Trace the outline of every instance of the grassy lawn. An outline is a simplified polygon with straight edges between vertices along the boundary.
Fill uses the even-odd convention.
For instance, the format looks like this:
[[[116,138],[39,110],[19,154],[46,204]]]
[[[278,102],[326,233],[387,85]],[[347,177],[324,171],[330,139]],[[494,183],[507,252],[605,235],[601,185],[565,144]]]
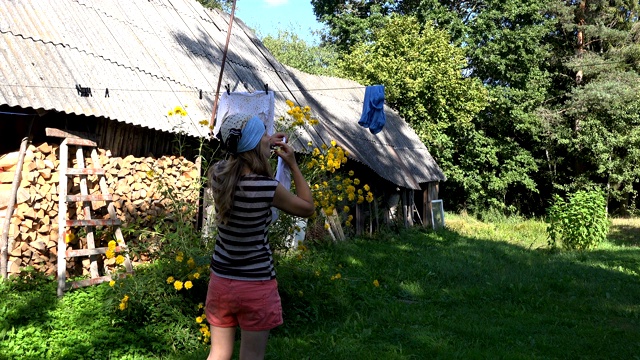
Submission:
[[[315,246],[278,261],[278,276],[285,314],[285,325],[273,331],[268,348],[267,359],[636,359],[640,359],[640,220],[614,220],[608,241],[590,252],[550,252],[546,246],[545,223],[514,218],[488,224],[465,216],[447,214],[447,229],[439,232],[413,230],[400,233],[390,232],[337,244]],[[205,359],[207,351],[204,347],[188,348],[176,342],[178,332],[197,331],[196,326],[179,325],[159,331],[157,323],[134,326],[114,320],[103,308],[108,285],[70,292],[59,302],[55,296],[55,284],[44,283],[38,287],[24,286],[24,292],[0,286],[0,359],[42,359],[44,354],[51,359]]]

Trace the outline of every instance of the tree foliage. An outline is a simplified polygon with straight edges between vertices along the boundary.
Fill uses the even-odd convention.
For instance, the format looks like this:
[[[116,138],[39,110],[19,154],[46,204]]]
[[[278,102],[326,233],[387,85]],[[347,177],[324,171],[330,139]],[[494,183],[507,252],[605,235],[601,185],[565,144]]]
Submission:
[[[336,45],[345,59],[352,59],[365,49],[387,48],[385,56],[392,60],[406,53],[407,40],[399,35],[414,36],[419,33],[409,30],[394,35],[402,46],[376,45],[382,38],[376,37],[393,16],[415,16],[421,31],[435,28],[446,32],[450,43],[462,52],[465,61],[463,75],[481,81],[489,95],[489,101],[480,112],[468,112],[472,117],[465,122],[465,115],[452,110],[465,98],[451,93],[432,94],[443,89],[430,87],[411,78],[403,86],[412,91],[393,93],[402,81],[397,74],[405,72],[389,65],[374,67],[376,53],[372,52],[366,63],[347,69],[351,77],[364,81],[375,80],[388,86],[394,105],[423,138],[449,178],[442,188],[452,202],[461,206],[492,207],[541,214],[554,193],[563,193],[593,186],[604,188],[616,207],[621,204],[633,208],[637,197],[638,173],[635,169],[638,162],[637,80],[640,63],[640,26],[638,22],[638,2],[627,0],[485,0],[467,1],[423,0],[313,0],[315,15],[328,26],[325,41]],[[430,100],[446,99],[446,106],[433,101],[420,107],[412,95],[422,85]],[[450,124],[469,124],[463,132],[451,132]],[[458,139],[467,146],[463,148],[454,145]],[[425,114],[423,124],[417,114]],[[424,48],[439,47],[429,44]]]
[[[389,104],[398,110],[438,160],[450,181],[473,193],[486,185],[477,174],[471,178],[469,172],[474,170],[473,161],[465,161],[472,158],[477,160],[482,154],[490,141],[475,130],[474,118],[487,104],[487,91],[478,80],[464,77],[462,73],[466,62],[462,49],[452,45],[447,33],[429,26],[422,28],[414,17],[392,16],[383,27],[372,32],[372,41],[355,45],[349,54],[344,55],[339,64],[341,70],[346,76],[365,84],[385,84],[385,97]]]
[[[332,76],[335,75],[335,63],[337,59],[337,53],[332,45],[328,44],[317,46],[309,45],[294,32],[287,30],[279,30],[277,37],[267,36],[262,39],[263,43],[281,63],[311,74]]]

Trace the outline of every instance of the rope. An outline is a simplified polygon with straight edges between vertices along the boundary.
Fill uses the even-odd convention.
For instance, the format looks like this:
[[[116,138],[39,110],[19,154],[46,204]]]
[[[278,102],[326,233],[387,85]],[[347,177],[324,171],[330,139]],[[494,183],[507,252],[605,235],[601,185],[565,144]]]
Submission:
[[[228,49],[234,18],[235,8],[236,4],[236,0],[233,0],[232,8],[228,30],[224,49],[222,62],[216,92],[214,99],[214,102],[211,119],[209,123],[209,128],[212,129],[214,128],[216,112],[217,112],[219,93],[226,61]]]

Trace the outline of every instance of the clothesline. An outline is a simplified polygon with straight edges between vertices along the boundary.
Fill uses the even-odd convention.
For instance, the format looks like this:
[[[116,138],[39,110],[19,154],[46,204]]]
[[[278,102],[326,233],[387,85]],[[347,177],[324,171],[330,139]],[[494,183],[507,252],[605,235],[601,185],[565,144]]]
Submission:
[[[170,90],[148,89],[113,88],[96,88],[90,87],[92,91],[106,92],[108,90],[110,96],[112,91],[135,92],[149,92],[184,93],[202,92],[204,94],[212,94],[216,91],[207,91],[198,89],[192,90]],[[365,86],[355,86],[351,87],[343,87],[323,88],[309,89],[273,90],[270,87],[268,91],[272,91],[276,93],[303,92],[330,91],[364,89],[367,87]],[[12,87],[33,88],[51,89],[70,90],[77,90],[76,86],[54,86],[34,85],[12,84],[0,84],[0,86]],[[99,96],[99,94],[95,94],[95,96]]]

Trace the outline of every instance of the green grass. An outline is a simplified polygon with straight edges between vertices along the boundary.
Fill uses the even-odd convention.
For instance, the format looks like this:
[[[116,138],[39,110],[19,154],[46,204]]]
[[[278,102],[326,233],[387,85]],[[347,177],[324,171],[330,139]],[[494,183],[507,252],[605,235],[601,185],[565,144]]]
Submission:
[[[547,250],[544,222],[509,218],[487,224],[465,216],[447,214],[447,229],[439,232],[413,230],[400,233],[386,232],[371,238],[363,238],[336,244],[315,245],[301,254],[279,259],[277,270],[286,323],[272,332],[266,359],[640,359],[640,249],[637,235],[640,228],[639,221],[614,221],[608,242],[589,252],[556,252]],[[59,302],[55,296],[55,284],[45,283],[35,289],[31,286],[22,291],[0,287],[0,359],[41,359],[43,354],[52,359],[205,359],[207,349],[186,349],[171,343],[171,337],[161,331],[119,322],[103,306],[108,287],[96,287],[70,292]],[[171,331],[186,331],[182,326]]]

